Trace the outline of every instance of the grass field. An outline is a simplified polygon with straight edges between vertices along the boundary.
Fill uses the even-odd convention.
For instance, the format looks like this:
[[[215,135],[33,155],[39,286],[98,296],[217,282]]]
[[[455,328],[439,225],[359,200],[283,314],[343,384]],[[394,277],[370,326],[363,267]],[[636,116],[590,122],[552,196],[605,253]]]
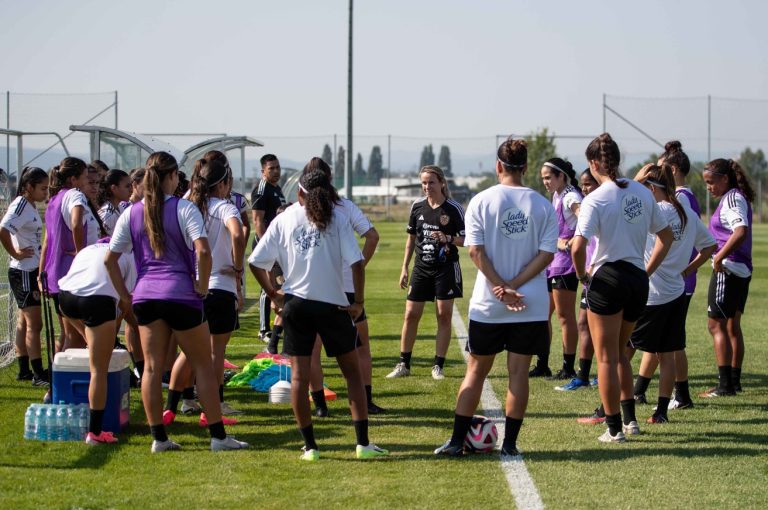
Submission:
[[[405,295],[397,286],[405,237],[403,223],[378,223],[381,238],[378,253],[368,267],[366,300],[374,357],[374,396],[389,413],[371,419],[371,440],[392,450],[391,458],[365,463],[354,459],[354,435],[339,370],[332,361],[324,360],[328,385],[339,393],[339,400],[330,403],[331,417],[314,423],[323,458],[309,466],[297,460],[302,443],[289,406],[268,404],[266,395],[243,389],[228,390],[228,400],[247,413],[228,432],[253,445],[247,452],[210,453],[207,431],[197,427],[197,418],[181,416],[168,432],[185,450],[161,455],[150,455],[150,437],[137,391],[132,392],[132,424],[117,446],[90,448],[78,443],[47,443],[22,440],[24,412],[29,403],[41,400],[43,391],[15,381],[15,365],[0,371],[0,508],[467,508],[509,508],[515,506],[496,455],[479,455],[457,460],[434,458],[431,451],[450,435],[455,395],[465,370],[457,343],[451,345],[444,382],[433,381],[430,376],[435,326],[433,307],[427,305],[414,355],[412,377],[393,381],[383,378],[397,361]],[[622,445],[603,445],[596,440],[603,428],[576,424],[575,418],[598,405],[598,392],[590,389],[567,393],[553,391],[554,381],[532,380],[529,408],[519,442],[529,472],[547,508],[683,508],[768,508],[768,387],[765,309],[768,305],[768,227],[755,227],[755,270],[743,326],[747,345],[743,377],[744,393],[734,398],[695,401],[695,409],[670,412],[671,424],[643,427],[644,434]],[[704,310],[709,271],[702,271],[687,323],[692,395],[714,384],[716,371]],[[253,300],[228,351],[228,358],[241,366],[264,346],[258,341],[256,308]],[[503,403],[505,383],[504,365],[498,361],[490,380]],[[475,272],[463,252],[465,295],[470,296]],[[560,363],[559,330],[556,325],[550,365],[556,368]],[[637,407],[641,424],[652,412],[652,405]],[[467,298],[456,302],[466,321]],[[656,399],[655,380],[648,392],[649,401]],[[248,294],[254,298],[256,286],[251,278]]]

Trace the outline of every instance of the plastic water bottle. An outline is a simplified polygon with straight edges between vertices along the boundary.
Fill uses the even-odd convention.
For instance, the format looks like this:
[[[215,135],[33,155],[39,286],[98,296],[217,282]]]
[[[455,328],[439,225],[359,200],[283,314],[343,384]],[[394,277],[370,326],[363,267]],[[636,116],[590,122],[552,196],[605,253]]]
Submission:
[[[78,420],[79,438],[84,439],[87,433],[89,428],[90,414],[89,408],[85,405],[81,405],[78,414]]]
[[[67,405],[67,417],[68,435],[70,441],[79,441],[83,439],[83,436],[80,435],[79,420],[78,410],[72,405]]]
[[[58,440],[58,434],[56,428],[56,422],[55,405],[49,405],[46,410],[44,422],[44,440],[53,441]]]
[[[61,401],[57,407],[56,414],[56,424],[57,436],[56,440],[61,441],[69,441],[69,429],[67,419],[67,406]]]
[[[34,420],[35,426],[35,433],[34,438],[38,440],[46,440],[45,419],[45,412],[44,407],[38,406],[35,412]]]
[[[35,432],[36,428],[35,423],[35,405],[30,405],[25,413],[24,430],[24,439],[30,440],[35,438]]]

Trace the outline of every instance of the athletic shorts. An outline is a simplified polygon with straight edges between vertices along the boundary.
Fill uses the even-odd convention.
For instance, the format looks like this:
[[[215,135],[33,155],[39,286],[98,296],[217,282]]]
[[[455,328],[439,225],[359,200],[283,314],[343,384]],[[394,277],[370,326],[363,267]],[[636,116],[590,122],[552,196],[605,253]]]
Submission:
[[[686,346],[686,316],[685,312],[687,297],[684,293],[671,302],[659,305],[647,305],[644,311],[638,320],[629,341],[630,346],[641,351],[654,353],[659,352],[663,353],[683,350]]]
[[[578,279],[576,276],[575,272],[556,276],[551,276],[547,279],[549,284],[548,287],[548,291],[557,290],[566,290],[576,292],[578,287]]]
[[[505,350],[519,355],[537,355],[545,349],[549,341],[548,322],[542,321],[511,323],[487,323],[470,320],[468,332],[466,351],[472,354],[481,355],[495,355]]]
[[[586,294],[588,309],[599,315],[612,315],[623,311],[623,319],[628,322],[635,322],[641,315],[646,305],[648,296],[649,286],[647,273],[643,270],[628,262],[622,260],[605,264],[599,268],[592,278]]]
[[[449,300],[463,297],[462,277],[460,265],[457,261],[443,264],[433,268],[423,268],[417,265],[413,269],[408,290],[407,301],[422,302],[438,300]]]
[[[586,289],[587,288],[583,287],[579,304],[580,309],[584,310],[588,310],[588,305],[586,295]]]
[[[219,334],[227,334],[239,329],[239,321],[237,309],[237,296],[230,292],[219,289],[210,289],[208,294],[203,301],[205,314],[209,324],[209,330],[212,335]]]
[[[133,304],[133,311],[139,325],[145,326],[159,320],[164,320],[173,331],[183,331],[191,329],[198,326],[206,321],[205,313],[203,308],[196,308],[180,303],[162,300],[149,300]]]
[[[361,315],[355,320],[355,324],[363,322],[367,320],[365,309],[363,308]],[[350,305],[354,304],[355,300],[355,294],[353,293],[345,293],[348,301]]]
[[[715,272],[713,271],[709,286],[708,297],[708,317],[713,318],[734,318],[737,312],[744,313],[748,294],[751,277],[743,278],[727,272]]]
[[[116,300],[110,296],[98,295],[81,297],[73,294],[67,291],[61,290],[59,294],[59,302],[63,316],[70,319],[81,320],[88,327],[93,328],[101,325],[108,321],[113,321],[117,318]]]
[[[293,356],[311,356],[317,334],[321,337],[327,356],[334,357],[349,353],[356,348],[357,340],[357,330],[348,312],[339,309],[338,305],[314,300],[310,300],[286,294],[282,315],[284,332],[284,353]]]
[[[8,268],[8,281],[19,309],[35,306],[40,306],[41,302],[37,279],[39,272],[38,268],[32,271],[26,271],[14,268]]]

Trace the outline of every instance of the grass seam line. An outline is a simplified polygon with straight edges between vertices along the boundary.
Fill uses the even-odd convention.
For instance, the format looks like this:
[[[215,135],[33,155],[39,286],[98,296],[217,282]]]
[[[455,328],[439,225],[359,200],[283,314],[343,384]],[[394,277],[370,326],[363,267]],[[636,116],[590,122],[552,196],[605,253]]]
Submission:
[[[524,509],[545,509],[544,505],[539,492],[534,483],[522,459],[501,459],[501,468],[504,473],[512,495],[514,497],[517,508]],[[481,398],[481,405],[486,416],[495,422],[498,432],[497,447],[503,442],[505,427],[505,416],[501,404],[492,387],[490,382],[487,378],[484,383]],[[465,324],[457,307],[454,302],[453,310],[452,323],[465,363],[470,355],[465,349],[467,344],[468,334]]]

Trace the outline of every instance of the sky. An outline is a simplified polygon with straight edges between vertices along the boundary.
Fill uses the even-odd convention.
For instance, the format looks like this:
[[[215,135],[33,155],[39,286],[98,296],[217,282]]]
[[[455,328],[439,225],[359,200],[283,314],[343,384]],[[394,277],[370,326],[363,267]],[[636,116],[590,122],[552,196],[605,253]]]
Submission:
[[[655,97],[714,97],[768,99],[768,3],[756,0],[723,2],[704,0],[623,2],[590,0],[566,1],[357,0],[354,13],[354,133],[372,137],[357,144],[365,150],[388,134],[394,136],[393,152],[413,151],[427,143],[452,143],[455,152],[492,151],[498,134],[522,134],[544,127],[558,134],[594,136],[603,128],[603,95]],[[223,132],[261,137],[283,152],[299,146],[301,157],[318,153],[334,132],[346,144],[348,1],[162,1],[100,2],[94,1],[0,0],[0,16],[4,21],[0,37],[0,90],[15,93],[73,93],[119,91],[119,127],[135,132]],[[639,102],[618,103],[655,136],[676,137],[665,130],[666,120],[642,118],[651,110]],[[564,141],[558,146],[571,158],[582,158],[586,140]],[[638,134],[611,117],[611,124],[629,139]],[[750,114],[768,110],[768,102],[741,109]],[[720,104],[724,125],[729,106]]]

